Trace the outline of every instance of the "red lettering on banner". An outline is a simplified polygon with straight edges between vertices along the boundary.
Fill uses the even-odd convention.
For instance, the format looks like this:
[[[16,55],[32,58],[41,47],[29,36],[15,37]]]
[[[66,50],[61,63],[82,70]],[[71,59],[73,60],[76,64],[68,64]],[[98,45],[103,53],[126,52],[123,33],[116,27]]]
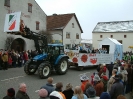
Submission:
[[[97,60],[97,58],[91,58],[90,61],[92,64],[96,64]]]
[[[96,56],[96,54],[89,54],[89,56]]]

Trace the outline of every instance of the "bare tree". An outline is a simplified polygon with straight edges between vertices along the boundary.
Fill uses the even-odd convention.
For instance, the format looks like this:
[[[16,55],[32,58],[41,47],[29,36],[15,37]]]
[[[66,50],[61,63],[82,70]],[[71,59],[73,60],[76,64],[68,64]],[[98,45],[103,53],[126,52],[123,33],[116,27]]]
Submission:
[[[11,49],[11,45],[14,40],[14,37],[12,36],[8,36],[5,41],[5,48],[6,50],[10,50]]]
[[[39,33],[46,36],[47,37],[47,41],[48,43],[52,43],[53,38],[50,32],[48,31],[42,30],[40,31],[39,32]]]

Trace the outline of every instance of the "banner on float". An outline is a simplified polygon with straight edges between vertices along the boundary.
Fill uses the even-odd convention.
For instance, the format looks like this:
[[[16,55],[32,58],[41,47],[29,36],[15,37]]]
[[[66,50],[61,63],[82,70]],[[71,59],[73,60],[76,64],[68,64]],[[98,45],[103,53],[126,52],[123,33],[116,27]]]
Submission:
[[[114,54],[103,54],[89,53],[78,53],[78,51],[76,50],[71,51],[73,50],[66,51],[68,50],[65,50],[65,54],[69,56],[69,61],[74,63],[78,63],[79,66],[84,66],[93,65],[97,65],[105,63],[106,64],[111,64],[109,63],[114,62]]]

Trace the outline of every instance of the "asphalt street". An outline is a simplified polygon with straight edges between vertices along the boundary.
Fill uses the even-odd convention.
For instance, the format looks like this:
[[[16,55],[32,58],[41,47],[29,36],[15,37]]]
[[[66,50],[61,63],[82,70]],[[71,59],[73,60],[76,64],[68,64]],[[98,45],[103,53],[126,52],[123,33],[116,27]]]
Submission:
[[[13,87],[16,91],[17,93],[18,89],[19,83],[22,83],[23,82],[27,84],[27,92],[30,97],[30,99],[38,99],[39,97],[37,92],[35,91],[39,89],[40,89],[41,86],[47,83],[47,79],[40,79],[37,73],[33,75],[26,75],[23,69],[23,67],[19,68],[11,68],[7,70],[3,71],[5,70],[0,70],[0,99],[2,99],[6,94],[6,90],[9,88]],[[96,71],[96,67],[91,68],[93,67],[86,68],[82,71],[77,71],[75,67],[71,67],[65,75],[57,75],[57,74],[53,72],[50,76],[54,78],[54,81],[53,83],[61,82],[59,81],[63,82],[63,89],[64,89],[66,84],[69,83],[71,83],[73,86],[74,87],[81,84],[79,75],[83,73],[87,73],[87,77],[88,75],[89,77],[93,74],[92,73]],[[133,99],[130,96],[130,94],[128,94],[126,95],[127,99]]]

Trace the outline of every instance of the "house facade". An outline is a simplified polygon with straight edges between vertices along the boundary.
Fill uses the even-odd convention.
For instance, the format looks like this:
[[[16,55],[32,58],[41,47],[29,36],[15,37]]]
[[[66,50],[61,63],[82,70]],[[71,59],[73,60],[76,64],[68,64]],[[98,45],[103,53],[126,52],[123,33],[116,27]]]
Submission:
[[[64,45],[66,49],[67,48],[71,48],[73,44],[80,44],[81,38],[81,33],[83,33],[82,29],[75,14],[73,13],[71,14],[60,14],[62,15],[53,14],[52,16],[48,16],[47,19],[47,29],[50,33],[52,35],[53,39],[52,43],[60,43]]]
[[[113,38],[120,42],[122,45],[123,43],[123,49],[124,53],[126,51],[131,51],[131,48],[130,50],[129,46],[133,46],[133,41],[132,43],[133,37],[133,20],[129,20],[131,21],[122,21],[106,22],[99,22],[94,29],[92,33],[93,41],[93,48],[96,49],[98,48],[99,42],[103,40],[105,38],[110,37],[108,38]]]
[[[4,32],[4,30],[5,18],[6,14],[17,12],[21,12],[21,20],[25,26],[29,27],[30,29],[31,30],[35,32],[39,32],[41,30],[46,30],[46,17],[47,17],[43,10],[40,7],[35,0],[0,0],[0,10],[1,8],[0,15],[1,15],[0,20],[0,49],[5,49],[5,42],[8,36],[9,37],[13,37],[14,39],[11,46],[11,49],[19,50],[23,51],[21,50],[31,50],[35,49],[34,46],[34,41],[32,40],[27,39],[22,37],[23,36],[10,34]]]
[[[81,46],[86,45],[86,47],[90,47],[88,48],[92,49],[92,39],[82,39],[81,42]]]

